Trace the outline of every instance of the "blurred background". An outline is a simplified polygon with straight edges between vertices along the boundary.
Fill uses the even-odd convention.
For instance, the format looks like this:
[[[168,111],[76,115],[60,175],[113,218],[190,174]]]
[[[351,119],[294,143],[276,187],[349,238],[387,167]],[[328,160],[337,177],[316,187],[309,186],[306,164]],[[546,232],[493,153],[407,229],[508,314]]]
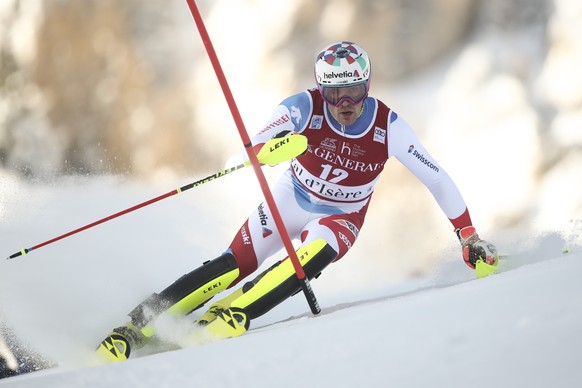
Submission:
[[[353,40],[367,49],[373,63],[372,93],[410,122],[430,152],[454,179],[464,195],[481,236],[497,244],[502,251],[510,252],[517,246],[516,237],[554,231],[578,236],[582,214],[582,129],[582,2],[575,0],[426,0],[410,2],[399,0],[201,0],[197,2],[249,133],[257,132],[281,99],[311,86],[314,55],[326,44],[339,40]],[[168,188],[226,167],[229,158],[243,150],[235,126],[187,6],[184,0],[149,1],[141,0],[1,0],[0,9],[0,222],[18,209],[34,214],[26,195],[13,195],[75,176],[92,179],[114,176],[151,185],[172,183]],[[456,236],[427,190],[395,160],[390,161],[380,182],[355,254],[379,260],[369,269],[357,269],[362,279],[385,267],[394,275],[421,276],[448,248],[452,259],[460,260]],[[214,184],[232,198],[229,205],[218,201],[208,206],[232,213],[232,226],[219,243],[224,247],[251,208],[238,206],[241,202],[255,205],[261,197],[258,188],[239,188],[254,176],[240,173],[230,180]],[[112,210],[120,210],[113,199],[109,199]],[[190,201],[199,201],[193,192]]]

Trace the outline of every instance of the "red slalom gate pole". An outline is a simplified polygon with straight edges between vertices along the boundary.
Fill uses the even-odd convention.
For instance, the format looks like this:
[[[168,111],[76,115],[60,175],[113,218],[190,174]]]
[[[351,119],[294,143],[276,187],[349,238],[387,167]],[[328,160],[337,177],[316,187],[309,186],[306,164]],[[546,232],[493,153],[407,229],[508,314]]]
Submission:
[[[257,157],[252,147],[252,144],[233,96],[201,16],[194,0],[186,0],[204,45],[207,52],[232,115],[244,146],[267,203],[272,214],[283,243],[295,270],[296,274],[311,310],[313,314],[318,314],[321,310],[316,298],[293,246],[291,240],[278,209],[269,187],[266,179],[262,171]]]

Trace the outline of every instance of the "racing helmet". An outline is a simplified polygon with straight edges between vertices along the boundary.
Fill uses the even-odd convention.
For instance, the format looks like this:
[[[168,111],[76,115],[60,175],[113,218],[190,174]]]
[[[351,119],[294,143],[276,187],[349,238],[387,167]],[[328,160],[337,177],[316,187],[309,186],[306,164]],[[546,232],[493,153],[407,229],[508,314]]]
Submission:
[[[325,101],[335,106],[339,106],[343,101],[347,101],[352,104],[356,104],[362,101],[367,97],[370,85],[371,77],[371,64],[368,55],[364,49],[358,45],[354,43],[346,41],[341,41],[330,45],[323,49],[317,56],[314,70],[316,83],[321,94]]]

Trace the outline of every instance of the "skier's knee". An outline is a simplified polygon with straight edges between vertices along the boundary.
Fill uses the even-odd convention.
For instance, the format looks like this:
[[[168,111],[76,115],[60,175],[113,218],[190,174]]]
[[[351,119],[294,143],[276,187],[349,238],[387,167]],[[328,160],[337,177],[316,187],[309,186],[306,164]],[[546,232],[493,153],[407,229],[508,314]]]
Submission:
[[[300,291],[301,287],[292,263],[288,259],[277,263],[243,286],[243,295],[232,302],[231,306],[243,309],[246,313],[249,319],[253,319],[264,314],[289,297]],[[312,279],[319,276],[325,267],[335,259],[337,252],[328,244],[323,239],[319,239],[298,250],[297,253],[307,278]]]

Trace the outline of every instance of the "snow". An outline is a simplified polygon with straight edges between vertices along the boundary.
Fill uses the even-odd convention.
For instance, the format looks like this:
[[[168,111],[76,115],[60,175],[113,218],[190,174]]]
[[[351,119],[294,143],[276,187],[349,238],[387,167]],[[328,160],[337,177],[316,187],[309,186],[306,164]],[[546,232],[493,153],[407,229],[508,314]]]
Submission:
[[[158,291],[205,260],[218,256],[256,201],[257,195],[251,187],[248,194],[240,192],[236,207],[226,206],[233,192],[226,189],[250,172],[246,170],[205,185],[34,251],[17,259],[0,261],[0,318],[34,349],[60,365],[55,368],[0,380],[0,387],[105,387],[113,384],[129,387],[155,387],[188,386],[210,382],[214,387],[377,386],[418,387],[435,386],[470,387],[570,387],[580,385],[582,371],[577,367],[582,356],[582,302],[580,220],[574,220],[561,231],[505,236],[494,241],[510,258],[503,260],[501,273],[479,281],[462,262],[457,245],[441,253],[440,264],[428,269],[428,276],[401,279],[381,270],[363,280],[349,281],[353,262],[361,266],[373,266],[377,261],[362,256],[336,263],[312,284],[323,311],[318,317],[311,314],[304,298],[300,293],[252,323],[252,330],[241,337],[133,359],[121,364],[93,366],[92,351],[112,327],[124,322],[126,313],[152,292]],[[25,182],[3,172],[0,193],[0,244],[6,256],[171,190],[188,182],[138,182],[119,177],[85,178],[77,177],[44,184]]]
[[[253,323],[253,330],[242,337],[134,359],[119,365],[92,366],[92,350],[114,326],[120,325],[134,305],[209,259],[220,254],[261,195],[249,168],[8,261],[4,257],[179,187],[201,177],[179,177],[160,170],[143,182],[125,177],[72,177],[46,182],[23,181],[0,168],[0,319],[33,349],[60,365],[56,368],[0,380],[0,387],[141,387],[194,386],[208,382],[216,387],[369,386],[422,387],[580,387],[582,351],[582,283],[578,278],[582,264],[582,186],[571,184],[579,180],[581,131],[575,129],[580,120],[579,65],[582,60],[578,2],[560,0],[551,21],[549,54],[529,28],[508,40],[507,34],[478,33],[449,57],[399,86],[376,83],[374,93],[412,123],[427,147],[459,185],[481,234],[512,257],[502,262],[502,273],[477,281],[461,260],[458,245],[434,200],[396,164],[385,172],[368,215],[366,227],[349,256],[329,268],[312,285],[324,312],[314,318],[300,293]],[[292,56],[270,56],[267,49],[243,63],[218,32],[221,26],[257,13],[238,7],[236,12],[226,12],[227,2],[220,2],[206,18],[235,94],[248,128],[259,128],[265,118],[265,106],[272,106],[288,93]],[[194,68],[192,94],[206,115],[197,119],[205,137],[240,150],[236,135],[215,128],[233,128],[208,63]],[[256,47],[278,47],[290,30],[289,19],[258,17],[266,23],[240,29],[242,40]],[[552,145],[539,136],[540,118],[534,100],[546,101],[557,116],[551,120]],[[148,112],[137,111],[131,123],[148,126]],[[14,38],[29,37],[32,26],[22,21]],[[49,169],[50,155],[37,153],[32,162]],[[188,15],[183,41],[189,47],[192,43],[192,22]],[[20,61],[30,57],[30,47],[21,46],[15,53]],[[285,2],[283,16],[295,13],[297,4]],[[546,172],[542,160],[555,153]],[[264,34],[276,24],[279,34]],[[533,79],[522,83],[523,71]],[[281,171],[267,169],[270,178]],[[511,64],[521,64],[517,72]]]

